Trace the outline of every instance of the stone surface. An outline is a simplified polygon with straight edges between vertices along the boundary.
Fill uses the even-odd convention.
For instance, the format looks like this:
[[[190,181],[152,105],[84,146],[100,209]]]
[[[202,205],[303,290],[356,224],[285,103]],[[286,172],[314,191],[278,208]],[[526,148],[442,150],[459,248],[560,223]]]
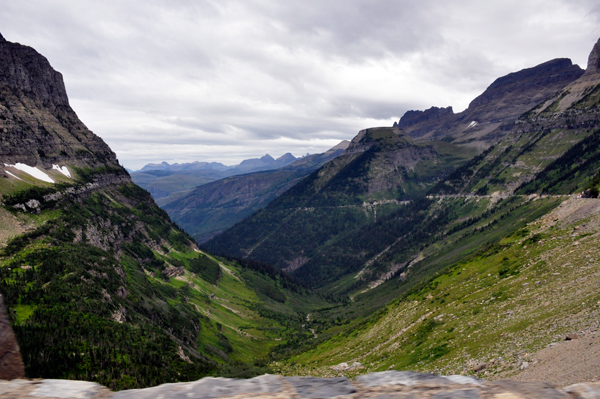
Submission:
[[[95,383],[84,381],[58,380],[49,379],[40,381],[32,391],[31,390],[30,396],[42,398],[62,398],[91,399],[98,396],[101,393],[107,391],[103,386]]]
[[[466,399],[478,399],[480,398],[478,390],[474,389],[468,389],[466,390],[452,390],[431,395],[431,399],[459,399],[457,398]]]
[[[503,381],[496,381],[488,384],[493,387],[498,387],[501,391],[516,394],[515,396],[530,399],[563,399],[572,398],[569,394],[562,390],[560,390],[550,384],[542,382],[520,382],[505,380]]]
[[[286,379],[294,388],[301,398],[330,398],[345,395],[349,395],[357,391],[356,390],[348,379],[344,378],[326,378],[328,379],[312,377],[287,377]]]
[[[272,375],[265,375],[246,380],[241,380],[222,378],[216,378],[208,377],[194,382],[184,383],[166,384],[151,388],[134,390],[126,390],[115,393],[112,397],[114,399],[152,399],[160,397],[167,399],[208,399],[226,397],[230,397],[243,394],[273,394],[283,391],[282,382],[280,377]]]
[[[600,383],[582,383],[569,386],[561,389],[547,383],[533,382],[501,381],[491,382],[466,376],[439,376],[425,373],[399,372],[394,371],[368,374],[351,381],[345,378],[285,377],[273,375],[265,375],[246,380],[207,377],[193,382],[166,384],[151,388],[111,392],[97,384],[89,382],[64,380],[24,380],[0,381],[0,399],[16,398],[25,399],[55,398],[68,399],[241,399],[249,398],[278,399],[326,398],[349,399],[580,399],[600,399]]]
[[[4,304],[2,295],[0,295],[0,379],[5,380],[11,380],[25,377],[24,368],[17,341],[10,325],[10,322]]]
[[[357,377],[356,380],[368,387],[388,385],[403,385],[407,386],[426,385],[446,386],[453,384],[464,384],[481,385],[482,381],[476,378],[464,376],[448,376],[448,377],[425,373],[418,373],[407,371],[387,371],[385,372],[371,373]]]
[[[572,396],[582,399],[587,399],[600,398],[600,383],[581,383],[566,387],[564,390]]]

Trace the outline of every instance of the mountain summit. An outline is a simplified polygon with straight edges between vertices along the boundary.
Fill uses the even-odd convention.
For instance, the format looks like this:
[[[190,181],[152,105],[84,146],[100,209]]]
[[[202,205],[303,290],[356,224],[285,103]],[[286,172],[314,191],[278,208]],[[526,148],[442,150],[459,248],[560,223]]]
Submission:
[[[487,136],[501,125],[510,125],[522,114],[528,111],[547,98],[579,78],[584,72],[579,66],[573,65],[570,59],[560,58],[543,63],[534,67],[511,73],[495,80],[482,94],[475,98],[463,112],[454,114],[451,107],[445,108],[433,107],[425,111],[407,111],[396,125],[404,129],[407,134],[417,140],[422,141],[441,139],[455,143],[463,143],[480,148],[484,148],[497,141],[506,130],[496,131],[494,135]]]

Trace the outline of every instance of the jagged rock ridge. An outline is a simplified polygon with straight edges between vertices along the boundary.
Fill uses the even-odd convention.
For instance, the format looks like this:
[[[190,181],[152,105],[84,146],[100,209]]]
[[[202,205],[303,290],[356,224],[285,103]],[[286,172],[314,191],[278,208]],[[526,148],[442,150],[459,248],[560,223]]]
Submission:
[[[492,137],[485,136],[503,124],[511,124],[522,114],[533,108],[561,89],[582,76],[584,72],[579,66],[572,64],[571,60],[564,58],[549,61],[534,67],[521,70],[496,79],[482,94],[473,100],[465,111],[457,114],[450,114],[451,108],[441,109],[434,107],[426,111],[408,111],[397,124],[404,129],[408,135],[419,140],[445,139],[457,143],[464,143],[482,148],[486,148],[501,137],[497,134]],[[416,119],[416,114],[421,117]]]

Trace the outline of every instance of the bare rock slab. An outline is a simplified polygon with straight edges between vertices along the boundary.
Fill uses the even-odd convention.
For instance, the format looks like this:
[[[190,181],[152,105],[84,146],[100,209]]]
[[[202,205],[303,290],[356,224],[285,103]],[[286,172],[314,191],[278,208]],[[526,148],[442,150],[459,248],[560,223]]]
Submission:
[[[342,377],[334,378],[299,377],[285,377],[286,381],[290,383],[301,398],[321,399],[349,395],[354,393],[357,391],[348,379]]]
[[[450,376],[442,376],[426,373],[421,373],[406,371],[386,371],[384,372],[379,372],[358,376],[355,380],[367,387],[374,387],[390,385],[401,385],[410,387],[415,386],[446,386],[456,384],[462,385],[467,384],[471,384],[477,386],[482,386],[483,380],[472,377],[456,375]]]
[[[151,388],[132,390],[128,390],[117,392],[112,396],[112,399],[153,399],[157,398],[172,399],[208,399],[228,397],[239,395],[259,394],[266,395],[277,394],[283,390],[282,382],[280,377],[273,375],[265,375],[245,380],[240,380],[224,378],[216,378],[208,377],[194,382],[182,383],[166,384]]]
[[[38,382],[35,384],[35,388],[29,393],[29,396],[40,398],[82,399],[91,399],[97,397],[104,392],[109,392],[106,388],[96,383],[83,381],[46,379]]]

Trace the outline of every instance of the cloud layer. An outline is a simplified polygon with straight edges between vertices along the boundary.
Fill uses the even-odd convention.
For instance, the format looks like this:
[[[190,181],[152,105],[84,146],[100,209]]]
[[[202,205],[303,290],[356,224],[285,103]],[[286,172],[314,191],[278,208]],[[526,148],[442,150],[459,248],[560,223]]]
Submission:
[[[279,2],[271,0],[146,0],[118,1],[66,0],[17,2],[0,0],[0,21],[5,39],[36,47],[64,76],[71,103],[83,121],[115,150],[124,165],[136,169],[149,162],[219,161],[230,164],[269,153],[275,157],[289,151],[297,155],[319,152],[355,135],[361,128],[390,124],[407,110],[452,105],[459,112],[498,76],[560,57],[568,57],[585,68],[588,54],[600,34],[600,8],[595,1],[539,0],[454,1],[430,0],[312,0]]]

